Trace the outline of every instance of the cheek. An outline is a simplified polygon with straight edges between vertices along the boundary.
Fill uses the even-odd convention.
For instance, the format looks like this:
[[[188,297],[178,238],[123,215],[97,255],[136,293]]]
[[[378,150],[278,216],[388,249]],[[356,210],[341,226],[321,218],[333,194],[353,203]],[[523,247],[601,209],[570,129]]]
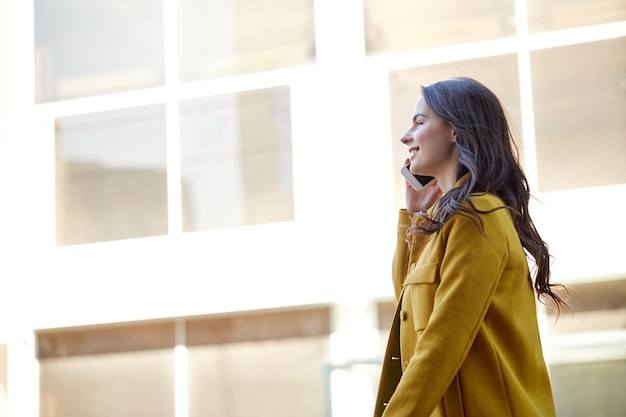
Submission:
[[[456,147],[454,143],[444,138],[440,137],[430,143],[431,152],[437,156],[441,158],[447,158],[451,155],[456,155]]]

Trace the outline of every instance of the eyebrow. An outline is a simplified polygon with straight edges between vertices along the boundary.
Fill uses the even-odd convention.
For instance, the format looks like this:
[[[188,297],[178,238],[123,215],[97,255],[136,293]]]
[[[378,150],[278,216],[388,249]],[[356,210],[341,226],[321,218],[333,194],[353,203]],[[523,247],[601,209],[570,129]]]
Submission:
[[[414,121],[412,122],[416,122],[416,119],[419,117],[423,117],[428,118],[428,116],[425,116],[427,115],[420,113],[418,113],[414,115],[412,120]]]

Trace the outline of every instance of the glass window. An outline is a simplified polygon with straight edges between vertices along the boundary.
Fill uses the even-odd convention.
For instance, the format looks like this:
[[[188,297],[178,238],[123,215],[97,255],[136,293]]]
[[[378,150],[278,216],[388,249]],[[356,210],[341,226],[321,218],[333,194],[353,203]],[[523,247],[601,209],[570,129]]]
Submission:
[[[363,0],[366,49],[368,55],[396,52],[511,36],[515,35],[515,13],[513,0],[484,0],[468,1],[442,0],[438,1],[392,0]]]
[[[563,334],[621,330],[626,330],[626,278],[607,281],[596,281],[569,285],[570,291],[568,302],[574,314],[561,313],[558,317],[551,310],[549,320],[552,325],[547,328],[549,335],[558,335]]]
[[[40,417],[85,417],[116,417],[137,416],[174,417],[173,359],[173,349],[169,350],[150,350],[136,352],[56,358],[40,361]]]
[[[189,397],[189,416],[194,417],[227,415],[235,417],[316,417],[324,414],[324,369],[329,353],[330,309],[323,307],[308,309],[295,309],[286,311],[249,313],[189,320],[187,328],[188,349]]]
[[[421,86],[444,79],[459,76],[466,76],[471,77],[481,82],[491,89],[499,98],[508,113],[510,126],[519,145],[522,139],[521,122],[521,110],[519,92],[519,79],[516,55],[505,55],[481,59],[391,71],[389,75],[390,93],[391,129],[392,150],[394,173],[395,197],[396,207],[404,207],[404,181],[400,175],[400,166],[408,155],[406,147],[400,142],[400,138],[410,125],[412,113],[416,102],[421,95]],[[522,155],[520,148],[520,159],[523,163]]]
[[[623,160],[626,153],[626,141],[623,136],[626,129],[626,80],[624,76],[626,69],[626,38],[616,39],[531,52],[531,63],[533,78],[533,87],[539,183],[540,191],[552,191],[626,183],[626,165]]]
[[[68,117],[56,119],[56,245],[68,245],[167,234],[167,198],[164,105],[156,105],[144,107]]]
[[[181,162],[183,205],[183,231],[191,231],[294,220],[290,106],[288,86],[185,101],[181,103]]]
[[[291,416],[314,417],[324,414],[325,387],[324,372],[329,355],[329,339],[332,313],[328,306],[307,307],[184,318],[186,341],[175,339],[179,324],[169,319],[146,322],[124,323],[38,331],[36,335],[40,377],[40,417],[104,417],[143,416],[174,417],[174,394],[177,389],[188,390],[188,404],[190,417],[229,415],[235,417]],[[186,348],[186,362],[174,357],[174,345]],[[189,384],[174,386],[185,376]]]
[[[36,56],[36,99],[38,103],[163,85],[164,79],[163,2],[148,0],[39,0],[34,2]]]
[[[141,416],[174,417],[174,325],[170,323],[106,326],[97,326],[86,328],[45,330],[37,334],[40,382],[40,417],[112,417]]]
[[[189,417],[229,415],[239,417],[315,417],[323,415],[323,367],[328,356],[328,337],[310,337],[284,340],[196,347],[190,348],[188,353],[189,363]]]
[[[626,20],[626,3],[622,0],[527,0],[529,31],[536,32],[561,29]]]
[[[244,0],[216,1],[196,0],[179,0],[179,39],[180,75],[181,81],[194,81],[219,76],[266,70],[310,63],[315,58],[315,38],[312,0],[264,0],[252,2]]]
[[[623,394],[623,388],[626,384],[626,360],[611,360],[607,361],[579,363],[560,364],[550,366],[550,376],[552,383],[557,414],[558,416],[579,417],[599,416],[604,417],[622,417],[626,408],[626,398]]]

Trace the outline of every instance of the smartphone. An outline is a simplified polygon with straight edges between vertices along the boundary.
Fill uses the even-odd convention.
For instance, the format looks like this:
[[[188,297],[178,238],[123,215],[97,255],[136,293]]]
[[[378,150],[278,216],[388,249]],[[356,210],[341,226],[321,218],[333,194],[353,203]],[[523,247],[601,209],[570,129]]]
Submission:
[[[401,172],[407,181],[417,192],[426,186],[432,181],[434,180],[434,177],[418,175],[412,173],[409,168],[409,164],[402,167]]]

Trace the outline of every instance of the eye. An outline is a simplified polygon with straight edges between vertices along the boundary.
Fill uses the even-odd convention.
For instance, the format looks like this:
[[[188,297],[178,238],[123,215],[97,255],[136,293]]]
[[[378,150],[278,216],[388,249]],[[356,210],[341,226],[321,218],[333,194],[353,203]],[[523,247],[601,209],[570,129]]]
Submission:
[[[415,115],[413,119],[413,125],[416,127],[418,127],[424,124],[425,122],[425,118],[420,114],[416,115]]]

